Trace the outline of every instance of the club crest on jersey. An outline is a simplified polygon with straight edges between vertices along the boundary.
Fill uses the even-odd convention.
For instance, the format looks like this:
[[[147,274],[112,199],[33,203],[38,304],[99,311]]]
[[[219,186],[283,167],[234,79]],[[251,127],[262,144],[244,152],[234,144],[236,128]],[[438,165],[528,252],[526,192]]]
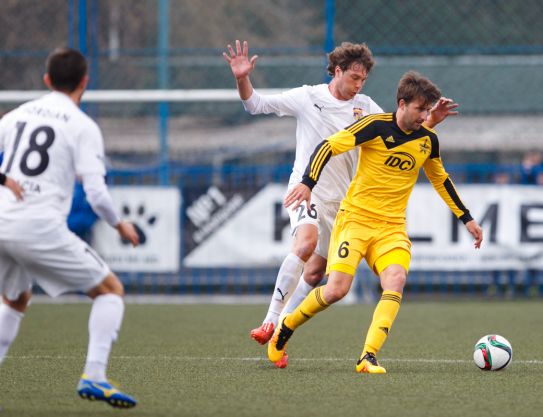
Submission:
[[[370,113],[366,113],[363,109],[358,107],[354,107],[353,110],[353,116],[355,120],[359,120],[368,115]]]
[[[426,154],[430,151],[430,147],[428,143],[428,139],[425,139],[423,143],[421,144],[420,145],[420,152],[424,154]]]

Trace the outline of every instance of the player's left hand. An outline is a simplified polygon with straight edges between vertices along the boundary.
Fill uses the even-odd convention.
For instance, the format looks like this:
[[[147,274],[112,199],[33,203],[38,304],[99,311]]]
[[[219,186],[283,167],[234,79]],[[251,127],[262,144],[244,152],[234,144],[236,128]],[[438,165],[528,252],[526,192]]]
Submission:
[[[435,104],[431,109],[428,118],[425,123],[428,127],[432,128],[443,121],[443,120],[449,116],[453,116],[458,115],[459,112],[455,110],[460,105],[451,99],[445,97],[441,97]]]
[[[483,238],[483,233],[482,229],[479,225],[475,220],[472,220],[465,224],[465,225],[468,231],[474,238],[475,239],[474,244],[475,249],[479,249],[481,245]]]
[[[284,207],[287,208],[292,207],[293,210],[297,209],[304,200],[308,206],[305,207],[310,207],[311,189],[307,186],[305,184],[299,183],[290,190],[287,194],[284,199]]]
[[[222,54],[224,58],[230,65],[233,75],[237,80],[249,76],[254,69],[258,55],[255,55],[249,58],[249,51],[248,42],[244,40],[243,47],[238,39],[235,43],[236,47],[235,52],[233,48],[230,44],[227,45],[228,53],[224,52]]]
[[[23,194],[24,190],[23,189],[19,184],[18,182],[7,176],[5,181],[4,186],[8,188],[15,194],[16,198],[19,202],[23,200]]]
[[[134,247],[138,246],[140,242],[139,241],[139,236],[137,231],[134,225],[129,222],[121,221],[116,227],[117,230],[122,239],[128,240],[132,245]]]

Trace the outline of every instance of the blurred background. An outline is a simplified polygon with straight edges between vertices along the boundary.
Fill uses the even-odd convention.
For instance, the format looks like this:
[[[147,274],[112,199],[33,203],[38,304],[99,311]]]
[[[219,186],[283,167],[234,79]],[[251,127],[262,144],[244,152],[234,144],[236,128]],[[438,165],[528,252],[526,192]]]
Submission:
[[[260,55],[252,79],[255,88],[276,90],[326,82],[326,54],[343,41],[367,42],[377,61],[363,90],[387,111],[394,111],[397,81],[406,70],[414,69],[431,78],[445,95],[460,103],[460,115],[446,120],[438,128],[443,159],[460,192],[485,230],[484,248],[474,254],[470,242],[421,176],[407,214],[413,245],[413,265],[407,290],[414,297],[540,297],[543,293],[543,164],[541,138],[543,125],[543,3],[537,0],[458,0],[386,0],[382,1],[302,0],[47,0],[3,0],[0,5],[0,115],[26,99],[43,93],[42,77],[46,55],[58,45],[80,49],[89,59],[90,85],[82,108],[100,124],[104,134],[109,167],[108,182],[124,216],[136,222],[145,241],[141,248],[131,251],[101,223],[96,223],[77,188],[72,221],[74,230],[93,243],[124,281],[130,294],[230,297],[252,301],[272,290],[277,269],[290,244],[288,217],[280,205],[294,159],[295,119],[247,115],[239,101],[230,69],[220,54],[237,39],[249,41],[250,53]],[[378,282],[363,264],[351,299],[368,300],[374,296]]]

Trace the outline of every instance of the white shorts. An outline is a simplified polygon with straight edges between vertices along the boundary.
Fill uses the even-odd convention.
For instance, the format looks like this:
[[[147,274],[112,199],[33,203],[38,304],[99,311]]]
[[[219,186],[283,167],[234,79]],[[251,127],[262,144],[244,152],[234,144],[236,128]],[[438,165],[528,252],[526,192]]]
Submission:
[[[0,235],[0,290],[9,300],[16,300],[22,292],[30,289],[33,283],[37,283],[47,294],[54,297],[66,292],[73,292],[77,291],[86,292],[99,284],[110,272],[109,267],[93,249],[63,225],[43,232],[29,233],[25,236],[12,239],[5,239]]]
[[[312,194],[310,210],[308,212],[305,201],[295,210],[289,208],[287,209],[290,219],[292,235],[295,236],[298,226],[305,224],[312,224],[316,226],[318,230],[318,238],[316,248],[314,252],[327,260],[331,233],[336,216],[341,202],[323,202],[316,196]]]

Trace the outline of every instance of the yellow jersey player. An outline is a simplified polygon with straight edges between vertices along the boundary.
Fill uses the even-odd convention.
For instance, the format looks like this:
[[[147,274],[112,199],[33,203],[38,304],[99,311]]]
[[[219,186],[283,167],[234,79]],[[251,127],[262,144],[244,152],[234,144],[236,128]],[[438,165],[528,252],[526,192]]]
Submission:
[[[383,292],[374,314],[356,370],[367,373],[386,373],[385,369],[379,365],[375,356],[384,344],[399,309],[410,263],[410,241],[406,232],[405,212],[409,196],[417,180],[420,168],[423,168],[432,185],[457,217],[462,221],[475,240],[474,245],[478,250],[482,241],[482,230],[460,198],[441,161],[438,138],[435,132],[423,125],[433,104],[441,95],[439,89],[428,79],[415,72],[407,72],[400,80],[397,92],[397,112],[370,115],[331,136],[318,145],[311,157],[301,183],[291,189],[283,201],[286,207],[295,207],[303,202],[310,204],[311,191],[330,158],[357,147],[361,147],[357,170],[335,220],[329,249],[327,272],[329,276],[327,284],[311,291],[305,299],[291,314],[287,315],[275,332],[268,346],[268,357],[273,363],[282,359],[288,341],[294,330],[316,314],[344,297],[350,289],[356,269],[363,257],[379,277]]]
[[[322,137],[328,136],[369,114],[385,112],[372,99],[360,92],[374,64],[373,56],[367,45],[344,42],[329,54],[327,70],[332,79],[329,84],[307,85],[291,89],[280,94],[261,95],[253,87],[249,77],[255,66],[257,55],[249,58],[248,43],[237,40],[235,49],[228,44],[229,53],[222,53],[232,70],[245,109],[252,114],[271,114],[293,117],[297,119],[295,160],[289,181],[288,190],[300,182],[311,154]],[[358,155],[355,149],[331,160],[322,174],[319,183],[313,190],[311,206],[302,205],[288,209],[293,239],[292,249],[283,261],[278,271],[275,287],[266,316],[260,326],[251,330],[250,337],[260,344],[265,344],[270,340],[282,314],[292,312],[320,282],[326,270],[328,250],[333,223],[341,202],[347,191],[357,164]],[[454,109],[459,105],[446,98],[441,98],[433,109],[427,122],[428,126],[434,126],[450,115],[458,114]],[[280,368],[286,367],[289,356],[284,355],[283,360],[274,364]]]

